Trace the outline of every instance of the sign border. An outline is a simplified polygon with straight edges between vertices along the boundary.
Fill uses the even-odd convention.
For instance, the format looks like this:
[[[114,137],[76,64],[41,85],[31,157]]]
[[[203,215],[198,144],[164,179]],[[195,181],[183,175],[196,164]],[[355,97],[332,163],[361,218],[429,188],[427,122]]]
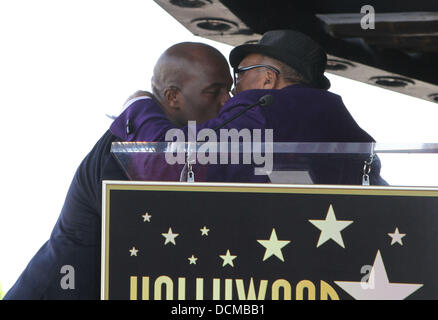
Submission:
[[[407,196],[438,197],[438,187],[408,187],[386,186],[362,186],[340,185],[297,185],[275,184],[235,183],[211,183],[197,182],[193,183],[181,182],[164,182],[132,181],[104,180],[102,183],[102,222],[101,263],[101,300],[108,300],[109,254],[109,232],[110,218],[109,214],[110,202],[110,192],[113,190],[138,190],[143,191],[147,190],[160,191],[187,191],[210,192],[241,192],[264,193],[316,194],[365,195],[398,196]]]

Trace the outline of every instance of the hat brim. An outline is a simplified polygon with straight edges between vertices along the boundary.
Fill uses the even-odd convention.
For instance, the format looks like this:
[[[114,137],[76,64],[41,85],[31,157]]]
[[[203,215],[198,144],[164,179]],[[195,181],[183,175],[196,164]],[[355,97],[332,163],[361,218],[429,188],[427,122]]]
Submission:
[[[236,69],[242,60],[248,55],[254,53],[265,55],[271,57],[280,61],[284,62],[286,59],[279,54],[277,50],[274,49],[270,46],[258,44],[245,44],[235,47],[230,53],[229,58],[230,64],[232,68]],[[318,81],[311,84],[318,88],[326,90],[330,88],[331,84],[328,78],[323,75]],[[296,68],[299,73],[300,71],[298,67],[300,63],[297,60],[295,66],[290,66]],[[290,60],[294,57],[288,57],[287,59]]]
[[[317,87],[320,89],[327,90],[331,87],[331,83],[329,79],[325,76],[323,74],[322,78],[318,82]]]
[[[272,52],[271,48],[269,46],[257,44],[246,44],[238,46],[231,50],[229,58],[230,64],[233,68],[237,68],[240,62],[249,54],[253,53],[257,53],[271,56]]]

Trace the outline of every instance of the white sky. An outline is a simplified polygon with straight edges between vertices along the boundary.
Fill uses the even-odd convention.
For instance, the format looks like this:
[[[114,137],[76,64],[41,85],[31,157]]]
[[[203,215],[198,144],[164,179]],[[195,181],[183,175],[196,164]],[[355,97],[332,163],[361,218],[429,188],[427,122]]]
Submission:
[[[219,48],[227,58],[231,47],[194,36],[151,0],[130,0],[126,1],[102,0],[84,1],[26,0],[0,1],[0,105],[2,114],[0,163],[3,170],[2,176],[0,206],[0,282],[5,291],[13,284],[32,257],[48,238],[62,207],[67,190],[76,169],[84,157],[108,128],[111,122],[104,114],[118,114],[126,98],[138,89],[148,89],[153,65],[164,50],[177,42],[188,41],[205,42]],[[438,105],[328,74],[332,84],[330,91],[340,94],[356,121],[379,142],[438,142]],[[382,176],[394,185],[438,185],[437,155],[382,155]]]

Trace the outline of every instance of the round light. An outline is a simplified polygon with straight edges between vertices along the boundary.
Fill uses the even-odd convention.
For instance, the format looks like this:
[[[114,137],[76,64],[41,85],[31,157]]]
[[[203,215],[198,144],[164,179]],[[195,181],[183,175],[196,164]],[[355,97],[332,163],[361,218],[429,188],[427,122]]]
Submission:
[[[259,40],[255,39],[253,40],[249,40],[243,43],[246,44],[258,44],[259,42]]]
[[[432,101],[438,103],[438,93],[434,93],[436,94],[432,94],[428,95],[428,98]]]
[[[212,0],[170,0],[170,3],[176,6],[186,8],[199,8],[203,7],[208,4],[212,4]]]
[[[354,64],[348,61],[335,59],[328,59],[327,61],[326,70],[333,71],[343,71],[348,69],[349,68],[354,68],[355,66]]]
[[[411,85],[415,85],[414,81],[407,78],[392,76],[377,76],[369,79],[369,83],[370,82],[377,85],[385,87],[398,88],[406,87]]]
[[[216,18],[203,18],[199,19],[196,19],[191,22],[195,23],[197,27],[198,27],[205,30],[222,32],[226,32],[237,28],[237,24],[228,20]]]

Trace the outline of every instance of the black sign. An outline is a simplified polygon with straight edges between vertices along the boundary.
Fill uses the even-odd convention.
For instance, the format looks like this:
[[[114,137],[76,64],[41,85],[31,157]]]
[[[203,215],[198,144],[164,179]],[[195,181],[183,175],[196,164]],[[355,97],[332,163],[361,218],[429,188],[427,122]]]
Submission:
[[[104,182],[102,288],[102,299],[196,300],[357,299],[438,299],[438,190],[430,188],[415,189],[380,187],[348,187],[299,186],[240,184],[134,183]]]

